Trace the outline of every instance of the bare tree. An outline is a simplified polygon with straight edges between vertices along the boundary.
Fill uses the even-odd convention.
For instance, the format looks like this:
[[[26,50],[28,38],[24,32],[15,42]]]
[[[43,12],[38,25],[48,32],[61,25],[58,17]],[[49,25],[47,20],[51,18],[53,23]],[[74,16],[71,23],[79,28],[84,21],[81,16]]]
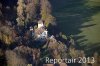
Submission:
[[[17,11],[18,18],[16,19],[18,23],[18,25],[20,25],[24,26],[25,25],[29,22],[33,21],[36,16],[36,9],[37,1],[33,0],[18,0],[18,4]]]
[[[21,57],[17,54],[16,53],[16,52],[9,50],[7,50],[5,54],[6,54],[7,64],[9,66],[27,66],[27,62],[26,59],[25,59]]]
[[[25,6],[26,6],[24,2],[24,0],[18,0],[18,4],[17,11],[18,18],[16,19],[18,23],[18,25],[22,25],[23,27],[25,20]]]
[[[33,21],[36,16],[36,5],[38,4],[35,4],[35,0],[30,0],[27,2],[26,9],[26,21]]]

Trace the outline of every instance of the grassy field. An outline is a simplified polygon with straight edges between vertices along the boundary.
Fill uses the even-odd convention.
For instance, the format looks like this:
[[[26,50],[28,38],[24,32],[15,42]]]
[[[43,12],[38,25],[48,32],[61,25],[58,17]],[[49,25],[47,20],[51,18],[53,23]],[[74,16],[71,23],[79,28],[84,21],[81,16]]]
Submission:
[[[99,50],[100,44],[100,8],[96,6],[96,8],[94,5],[94,7],[86,5],[89,3],[84,0],[50,0],[53,7],[53,14],[56,18],[57,19],[57,23],[60,29],[61,30],[67,35],[72,35],[70,34],[74,35],[74,36],[76,43],[77,44],[79,49],[81,49],[81,48],[87,51],[90,51],[91,53],[95,51],[99,51],[100,49]]]

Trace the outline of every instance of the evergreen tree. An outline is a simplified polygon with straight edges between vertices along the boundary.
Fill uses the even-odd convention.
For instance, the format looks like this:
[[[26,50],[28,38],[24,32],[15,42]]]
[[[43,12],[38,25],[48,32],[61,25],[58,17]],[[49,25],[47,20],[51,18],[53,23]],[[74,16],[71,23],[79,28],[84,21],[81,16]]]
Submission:
[[[47,0],[40,0],[41,8],[41,12],[42,20],[44,20],[47,27],[49,24],[50,23],[54,23],[54,18],[51,14],[51,5],[49,1]]]

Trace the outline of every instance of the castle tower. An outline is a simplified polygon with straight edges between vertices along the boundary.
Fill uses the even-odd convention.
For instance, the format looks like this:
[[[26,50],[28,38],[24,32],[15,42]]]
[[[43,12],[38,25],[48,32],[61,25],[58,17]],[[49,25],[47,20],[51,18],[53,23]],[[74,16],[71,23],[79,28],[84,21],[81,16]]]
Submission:
[[[38,28],[44,27],[43,21],[41,20],[39,20],[38,23]]]

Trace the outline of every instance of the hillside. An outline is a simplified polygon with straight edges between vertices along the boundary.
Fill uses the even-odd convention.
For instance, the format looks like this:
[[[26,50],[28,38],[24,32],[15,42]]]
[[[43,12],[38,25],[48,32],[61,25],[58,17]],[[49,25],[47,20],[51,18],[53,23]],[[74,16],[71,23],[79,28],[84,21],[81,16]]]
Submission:
[[[0,2],[0,66],[99,66],[100,64],[100,34],[100,22],[99,24],[100,18],[99,20],[100,14],[100,9],[99,0],[75,0],[77,1],[71,0],[24,0],[3,0],[1,1]]]

